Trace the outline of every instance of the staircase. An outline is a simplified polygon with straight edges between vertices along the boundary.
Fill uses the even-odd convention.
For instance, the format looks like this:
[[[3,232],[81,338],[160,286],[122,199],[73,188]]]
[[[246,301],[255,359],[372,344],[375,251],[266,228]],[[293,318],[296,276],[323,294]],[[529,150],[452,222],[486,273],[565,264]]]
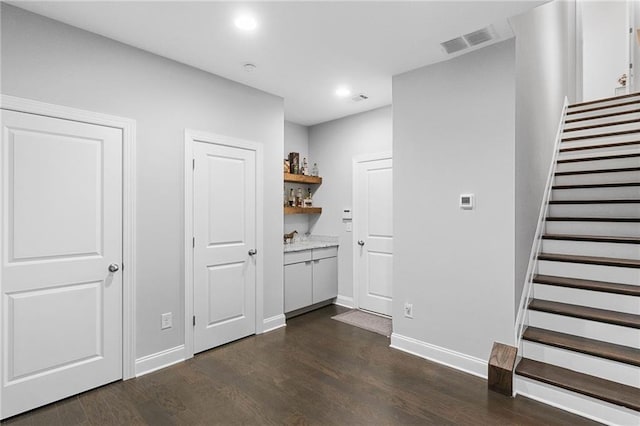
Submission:
[[[540,234],[539,250],[531,278],[519,350],[520,361],[516,368],[516,392],[609,424],[640,425],[640,93],[629,95],[572,105],[567,108],[546,215]]]

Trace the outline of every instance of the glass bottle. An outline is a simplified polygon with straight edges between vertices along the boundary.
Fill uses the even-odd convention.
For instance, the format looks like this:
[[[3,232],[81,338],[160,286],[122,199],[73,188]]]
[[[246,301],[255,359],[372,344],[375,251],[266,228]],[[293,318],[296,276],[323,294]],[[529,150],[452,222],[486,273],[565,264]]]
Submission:
[[[302,193],[302,189],[298,187],[297,191],[296,206],[298,207],[302,207],[303,205],[303,201],[302,203],[303,198]]]
[[[301,170],[301,174],[304,175],[309,175],[309,170],[307,160],[305,156],[303,159]]]
[[[319,171],[317,163],[314,163],[313,167],[311,171],[311,175],[316,177],[319,176]]]
[[[295,189],[291,188],[289,194],[289,206],[291,207],[295,207],[296,199],[294,194],[294,190]]]

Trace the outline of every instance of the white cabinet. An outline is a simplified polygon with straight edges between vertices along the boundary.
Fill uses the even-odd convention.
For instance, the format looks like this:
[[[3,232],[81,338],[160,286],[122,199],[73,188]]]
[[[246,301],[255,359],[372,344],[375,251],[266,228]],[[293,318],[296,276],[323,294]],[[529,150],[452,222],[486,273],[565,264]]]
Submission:
[[[337,247],[324,248],[285,253],[284,278],[284,311],[289,312],[337,297]]]

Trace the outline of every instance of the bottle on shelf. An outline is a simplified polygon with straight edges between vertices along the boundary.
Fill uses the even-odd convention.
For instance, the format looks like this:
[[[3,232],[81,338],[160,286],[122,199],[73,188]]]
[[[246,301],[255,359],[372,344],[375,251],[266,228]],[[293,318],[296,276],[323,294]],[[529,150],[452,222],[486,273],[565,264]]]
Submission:
[[[314,163],[314,164],[311,170],[311,175],[316,177],[319,176],[319,171],[317,163]]]
[[[309,170],[307,161],[306,157],[304,157],[302,163],[301,170],[301,174],[304,175],[309,175]]]
[[[296,203],[296,198],[294,194],[294,190],[295,189],[291,188],[289,194],[289,206],[291,207],[295,207]]]
[[[302,207],[303,205],[303,201],[302,189],[300,188],[297,189],[296,206],[298,207]]]

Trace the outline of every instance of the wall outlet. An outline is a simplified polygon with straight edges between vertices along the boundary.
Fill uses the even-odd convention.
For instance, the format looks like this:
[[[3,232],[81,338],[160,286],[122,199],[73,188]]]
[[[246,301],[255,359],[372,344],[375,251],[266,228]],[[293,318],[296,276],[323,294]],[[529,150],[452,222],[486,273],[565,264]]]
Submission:
[[[161,315],[161,328],[162,330],[167,329],[172,327],[172,314],[170,311],[169,313],[165,313]]]
[[[345,228],[346,232],[352,232],[353,226],[352,222],[351,221],[347,221],[346,223],[345,221]]]
[[[405,302],[404,307],[404,316],[407,318],[413,318],[413,306],[411,303]]]

